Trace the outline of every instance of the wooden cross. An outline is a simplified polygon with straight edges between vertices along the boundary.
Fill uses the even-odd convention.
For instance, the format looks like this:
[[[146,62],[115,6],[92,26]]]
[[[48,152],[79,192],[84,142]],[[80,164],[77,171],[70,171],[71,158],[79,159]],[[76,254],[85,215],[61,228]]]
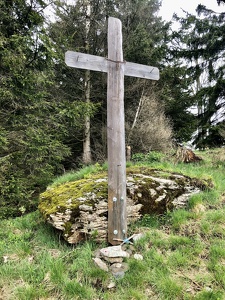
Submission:
[[[127,223],[126,200],[126,168],[125,145],[124,107],[124,75],[148,79],[159,80],[159,70],[154,67],[127,62],[123,60],[122,41],[122,28],[121,21],[115,18],[109,17],[108,22],[108,58],[101,57],[77,52],[67,51],[65,55],[65,61],[68,66],[83,69],[88,69],[94,71],[100,71],[108,73],[107,90],[107,137],[108,159],[108,240],[110,244],[115,245],[120,243],[127,238]]]

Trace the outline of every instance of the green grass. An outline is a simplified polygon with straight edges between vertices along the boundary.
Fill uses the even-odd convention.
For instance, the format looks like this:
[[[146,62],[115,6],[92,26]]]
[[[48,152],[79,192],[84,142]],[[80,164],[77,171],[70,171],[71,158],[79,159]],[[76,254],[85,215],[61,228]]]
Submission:
[[[89,175],[95,173],[105,171],[107,170],[107,164],[101,165],[100,166],[97,162],[95,165],[92,165],[86,166],[77,171],[66,172],[65,174],[61,176],[54,179],[51,185],[51,186],[55,186],[68,182],[70,182],[89,177]]]
[[[138,261],[133,258],[128,259],[129,268],[123,279],[114,279],[111,274],[103,271],[96,267],[92,259],[97,248],[105,246],[96,244],[92,241],[74,246],[69,245],[63,241],[57,231],[45,223],[38,212],[31,213],[18,218],[0,221],[0,292],[0,298],[7,300],[44,300],[53,299],[70,300],[75,299],[106,300],[146,300],[150,299],[169,300],[225,300],[225,198],[224,155],[216,150],[209,153],[197,153],[206,160],[199,164],[187,165],[170,162],[159,155],[146,155],[139,158],[147,160],[147,164],[152,167],[182,173],[189,176],[205,179],[212,178],[214,185],[214,189],[204,191],[191,197],[187,208],[168,212],[160,216],[148,215],[128,229],[130,233],[145,232],[145,236],[134,245],[137,253],[141,253],[144,257],[143,261]],[[58,184],[69,181],[87,177],[92,173],[105,171],[107,166],[94,165],[84,168],[77,173],[67,174],[62,178],[57,179],[53,184]],[[107,289],[108,284],[114,280],[117,286],[113,289]],[[200,212],[196,209],[199,205],[204,208]],[[216,156],[219,161],[214,161]]]

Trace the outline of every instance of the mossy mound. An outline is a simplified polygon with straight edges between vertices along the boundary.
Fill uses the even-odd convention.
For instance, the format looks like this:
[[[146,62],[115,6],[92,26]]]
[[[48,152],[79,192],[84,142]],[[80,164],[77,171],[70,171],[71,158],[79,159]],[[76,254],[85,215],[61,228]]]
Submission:
[[[108,201],[107,196],[108,192],[107,183],[107,174],[104,172],[92,175],[87,178],[67,183],[54,187],[49,187],[45,192],[40,195],[39,209],[47,221],[55,227],[63,232],[63,236],[68,242],[73,244],[85,239],[92,237],[99,241],[106,240],[107,236],[107,231]],[[143,167],[132,167],[127,169],[127,220],[129,225],[133,221],[138,220],[143,214],[158,213],[163,213],[168,210],[186,205],[190,195],[212,186],[212,182],[208,180],[203,181],[179,174]]]
[[[79,210],[79,206],[83,201],[87,205],[94,205],[96,198],[100,199],[107,198],[107,173],[102,173],[99,175],[92,175],[91,178],[87,178],[67,183],[54,187],[49,187],[45,192],[41,194],[39,208],[45,217],[46,217],[53,213],[60,212],[65,212],[65,210],[69,208],[73,210],[74,216],[76,216]]]

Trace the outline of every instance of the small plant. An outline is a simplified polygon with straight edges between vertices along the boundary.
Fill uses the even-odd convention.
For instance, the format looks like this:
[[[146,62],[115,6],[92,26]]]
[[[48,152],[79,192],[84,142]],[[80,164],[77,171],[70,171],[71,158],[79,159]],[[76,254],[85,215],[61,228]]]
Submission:
[[[69,297],[69,299],[92,299],[92,293],[91,288],[85,285],[81,284],[78,280],[74,279],[70,279],[72,280],[67,280],[63,283],[62,287],[63,293],[67,296],[65,297]]]
[[[225,210],[223,209],[220,210],[210,211],[206,214],[206,218],[212,225],[217,224],[224,224],[225,222]]]
[[[191,209],[195,208],[198,205],[203,203],[203,195],[200,193],[192,195],[188,202],[188,208]]]
[[[57,285],[62,286],[64,284],[66,277],[66,265],[61,261],[63,260],[57,259],[52,261],[50,267],[50,276],[51,282]]]
[[[141,153],[137,153],[132,155],[132,161],[140,163],[146,163],[161,162],[164,156],[161,152],[153,151],[151,151],[146,154]]]
[[[24,286],[20,286],[16,288],[15,292],[14,296],[15,294],[16,299],[21,300],[28,300],[42,299],[47,295],[46,291],[42,288],[37,289],[35,285],[29,285],[25,284]]]
[[[209,256],[211,261],[214,262],[218,262],[222,260],[225,260],[225,243],[224,241],[220,241],[216,243],[211,246],[210,249]]]
[[[190,255],[189,257],[187,253],[186,255],[181,251],[177,250],[173,252],[170,256],[169,263],[172,264],[173,268],[175,266],[179,268],[181,267],[183,268],[189,265],[190,257]]]
[[[169,221],[171,225],[172,229],[177,230],[179,230],[180,229],[182,225],[186,224],[188,221],[194,217],[194,213],[191,212],[183,209],[179,209],[172,212],[169,212],[168,215]]]
[[[136,226],[145,227],[154,228],[158,228],[160,225],[160,220],[158,216],[154,215],[149,215],[147,214],[143,216],[139,222],[137,222]]]
[[[209,288],[208,292],[207,290],[203,291],[200,292],[196,295],[195,300],[221,300],[223,299],[223,295],[224,295],[222,291],[213,291],[213,290]]]
[[[155,282],[156,282],[156,288],[158,291],[161,297],[161,299],[166,299],[170,300],[177,299],[181,299],[183,290],[182,285],[181,285],[174,279],[171,278],[173,277],[168,275],[170,274],[162,274],[162,276],[160,272],[157,272],[157,278]],[[160,280],[158,279],[161,278]]]

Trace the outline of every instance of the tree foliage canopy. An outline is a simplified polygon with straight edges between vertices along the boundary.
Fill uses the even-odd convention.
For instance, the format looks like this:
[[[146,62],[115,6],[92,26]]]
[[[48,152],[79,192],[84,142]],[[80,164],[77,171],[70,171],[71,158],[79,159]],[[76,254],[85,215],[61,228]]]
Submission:
[[[174,57],[185,63],[186,72],[192,89],[191,93],[193,100],[198,109],[197,120],[197,130],[194,137],[195,143],[198,147],[215,146],[223,144],[223,139],[218,133],[224,118],[224,60],[224,43],[225,17],[224,13],[216,13],[202,5],[198,5],[197,10],[198,15],[186,14],[186,17],[182,18],[175,16],[175,19],[180,22],[180,29],[173,33],[173,45],[172,52]]]
[[[55,74],[54,69],[55,63],[58,58],[54,50],[54,45],[48,34],[44,25],[43,9],[47,4],[42,1],[6,1],[0,0],[0,16],[1,20],[0,29],[0,59],[1,63],[0,76],[1,83],[0,88],[0,126],[1,130],[0,147],[0,205],[6,208],[1,210],[1,215],[14,215],[20,213],[18,208],[24,207],[28,209],[32,207],[32,197],[49,183],[52,177],[61,172],[63,158],[70,154],[70,148],[63,143],[68,131],[65,125],[66,114],[64,113],[65,103],[59,103],[57,98],[51,93],[53,89],[58,89],[55,85]],[[77,107],[73,111],[76,116],[80,113]]]

